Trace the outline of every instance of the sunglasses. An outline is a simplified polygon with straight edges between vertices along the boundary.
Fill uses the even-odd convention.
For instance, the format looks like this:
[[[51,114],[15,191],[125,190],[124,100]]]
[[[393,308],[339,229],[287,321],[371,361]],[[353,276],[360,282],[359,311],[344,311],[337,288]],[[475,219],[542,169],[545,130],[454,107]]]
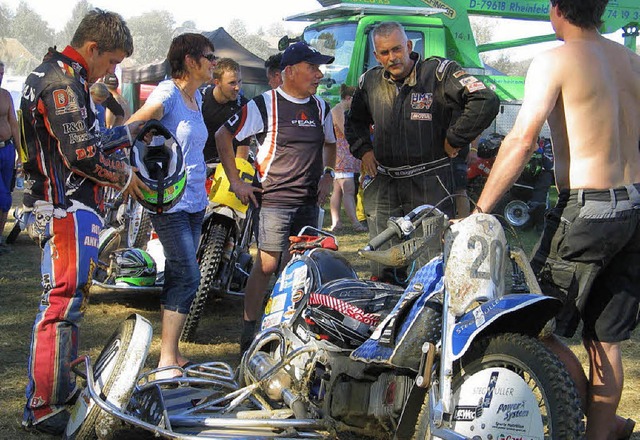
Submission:
[[[208,53],[206,54],[202,54],[201,56],[205,58],[210,62],[212,62],[218,59],[219,58],[212,53]]]

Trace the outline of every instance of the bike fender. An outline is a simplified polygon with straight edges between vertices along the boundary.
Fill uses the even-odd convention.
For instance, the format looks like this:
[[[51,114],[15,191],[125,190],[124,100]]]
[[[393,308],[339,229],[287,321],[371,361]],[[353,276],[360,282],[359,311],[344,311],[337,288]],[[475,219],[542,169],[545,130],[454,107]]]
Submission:
[[[547,296],[535,294],[510,294],[482,304],[459,318],[454,326],[451,338],[451,349],[454,361],[458,359],[464,355],[473,341],[480,336],[488,333],[509,332],[517,332],[537,336],[548,320],[555,316],[562,304],[560,300]]]
[[[235,219],[233,210],[227,207],[220,205],[215,211],[207,212],[204,219],[202,229],[203,231],[207,231],[211,224],[226,224],[230,226],[235,225]]]

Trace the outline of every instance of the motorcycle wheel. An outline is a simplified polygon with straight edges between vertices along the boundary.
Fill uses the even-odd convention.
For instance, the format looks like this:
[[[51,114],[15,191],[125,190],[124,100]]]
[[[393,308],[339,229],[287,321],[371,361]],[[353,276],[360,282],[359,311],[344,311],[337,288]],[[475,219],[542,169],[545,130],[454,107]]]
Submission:
[[[135,211],[132,215],[132,217],[129,221],[128,228],[128,242],[131,247],[142,249],[146,249],[147,245],[150,239],[151,230],[153,229],[151,222],[150,213],[143,208],[140,204],[136,202]]]
[[[96,360],[94,366],[94,375],[95,385],[103,398],[121,410],[125,409],[129,403],[136,382],[145,362],[152,337],[152,327],[148,320],[139,315],[134,314],[128,317],[113,334]],[[98,438],[103,439],[110,439],[120,424],[120,420],[103,411],[90,397],[88,390],[84,388],[71,411],[71,416],[66,428],[64,438],[77,440]]]
[[[228,231],[228,227],[219,223],[212,225],[206,236],[201,239],[200,247],[203,249],[200,261],[200,283],[186,319],[180,338],[181,342],[193,342],[195,339],[195,335],[201,316],[210,294],[213,290],[213,283],[217,278],[219,268]]]
[[[537,340],[520,334],[502,334],[488,337],[474,343],[471,350],[454,366],[455,372],[452,389],[452,421],[446,426],[467,437],[488,438],[489,433],[495,438],[536,438],[548,440],[561,439],[582,439],[584,434],[579,396],[572,380],[561,362]],[[430,403],[427,395],[418,418],[414,440],[433,439],[430,431]]]
[[[504,217],[508,223],[512,226],[516,228],[524,228],[531,223],[531,218],[529,206],[524,201],[520,200],[512,200],[504,206],[503,213]]]

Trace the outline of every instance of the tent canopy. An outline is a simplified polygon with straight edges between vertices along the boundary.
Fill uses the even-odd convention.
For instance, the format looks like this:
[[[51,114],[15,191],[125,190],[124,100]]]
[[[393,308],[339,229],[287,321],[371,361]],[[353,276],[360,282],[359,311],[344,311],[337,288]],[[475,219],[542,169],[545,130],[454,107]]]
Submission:
[[[231,58],[240,64],[242,70],[243,82],[249,84],[260,84],[268,87],[263,60],[245,48],[232,37],[221,27],[211,32],[203,32],[202,34],[210,40],[214,45],[216,57],[225,58]],[[169,64],[166,59],[164,61],[136,67],[122,67],[122,82],[135,84],[140,83],[157,83],[170,76],[169,68]]]

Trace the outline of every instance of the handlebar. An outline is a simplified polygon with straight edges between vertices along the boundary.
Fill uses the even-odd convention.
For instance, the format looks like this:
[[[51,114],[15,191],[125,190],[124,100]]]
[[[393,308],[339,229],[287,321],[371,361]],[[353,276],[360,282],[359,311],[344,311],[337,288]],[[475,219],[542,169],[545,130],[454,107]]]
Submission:
[[[390,217],[387,224],[387,228],[370,240],[363,250],[366,251],[373,251],[378,249],[394,237],[401,238],[406,238],[419,226],[422,219],[432,213],[445,215],[442,211],[433,205],[425,204],[417,207],[403,217]]]

